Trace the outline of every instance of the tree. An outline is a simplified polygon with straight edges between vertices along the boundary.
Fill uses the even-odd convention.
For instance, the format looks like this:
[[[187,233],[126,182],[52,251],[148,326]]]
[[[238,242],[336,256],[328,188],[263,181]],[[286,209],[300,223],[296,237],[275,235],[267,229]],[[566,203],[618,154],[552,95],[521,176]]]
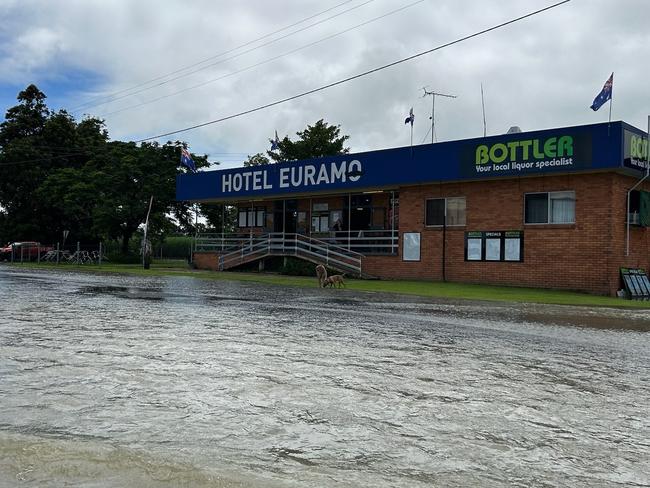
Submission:
[[[251,156],[249,155],[247,160],[244,163],[244,167],[256,166],[260,165],[269,164],[270,162],[269,158],[261,153],[257,153]]]
[[[160,235],[173,229],[188,232],[193,229],[193,217],[188,203],[175,201],[175,178],[178,173],[187,170],[180,167],[181,140],[161,145],[155,143],[138,145],[119,141],[110,142],[102,120],[87,118],[78,123],[64,110],[54,113],[47,109],[44,94],[33,84],[18,94],[19,105],[9,109],[0,128],[0,235],[7,240],[36,240],[49,243],[60,239],[62,230],[69,230],[76,240],[121,239],[123,252],[127,252],[129,241],[145,219],[150,197],[154,196],[149,235]],[[208,166],[206,158],[194,155],[196,167]]]
[[[278,144],[279,148],[278,152],[270,151],[267,152],[268,156],[275,162],[290,161],[349,153],[349,147],[344,147],[345,141],[349,139],[348,135],[340,136],[340,126],[333,126],[321,119],[312,126],[308,125],[305,130],[297,132],[299,139],[296,141],[291,141],[286,135]]]
[[[237,226],[237,207],[220,203],[218,204],[207,204],[203,203],[199,204],[200,212],[205,218],[207,222],[207,228],[212,232],[221,232],[230,233],[234,232]]]
[[[52,163],[52,148],[48,147],[43,136],[47,120],[50,114],[44,102],[46,96],[34,85],[29,85],[26,89],[20,92],[17,97],[19,104],[6,111],[5,121],[0,124],[0,206],[5,209],[4,232],[14,238],[18,236],[24,239],[38,240],[43,228],[47,234],[49,221],[42,213],[47,212],[34,197],[34,193]]]

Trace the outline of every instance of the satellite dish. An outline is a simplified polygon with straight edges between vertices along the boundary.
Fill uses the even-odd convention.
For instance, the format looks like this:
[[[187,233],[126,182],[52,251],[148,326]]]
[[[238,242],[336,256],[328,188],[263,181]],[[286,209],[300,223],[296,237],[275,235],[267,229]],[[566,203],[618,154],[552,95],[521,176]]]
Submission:
[[[507,134],[512,134],[521,133],[522,131],[520,127],[518,126],[513,126],[508,129]]]

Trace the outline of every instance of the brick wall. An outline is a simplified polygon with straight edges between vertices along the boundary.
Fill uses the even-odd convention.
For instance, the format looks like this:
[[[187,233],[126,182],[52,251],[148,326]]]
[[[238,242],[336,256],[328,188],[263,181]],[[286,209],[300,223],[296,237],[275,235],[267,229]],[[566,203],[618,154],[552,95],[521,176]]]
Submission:
[[[445,277],[448,281],[568,289],[613,295],[621,287],[619,267],[641,267],[650,271],[650,230],[630,225],[630,254],[626,257],[626,193],[639,179],[612,173],[525,177],[516,179],[427,185],[400,188],[399,197],[400,256],[368,256],[363,259],[363,271],[368,274],[390,279],[443,280],[443,235],[445,240]],[[465,232],[523,230],[523,262],[467,262],[464,255]],[[576,191],[575,224],[556,224],[524,225],[524,194],[534,192],[551,192],[565,190]],[[466,224],[462,226],[430,227],[425,226],[426,199],[444,197],[466,197]],[[406,262],[402,258],[404,232],[419,232],[421,236],[420,262]],[[195,262],[199,268],[216,269],[219,256],[208,253],[196,253]],[[329,203],[329,209],[341,206],[341,196],[327,198],[314,196],[313,202]],[[388,194],[373,195],[373,205],[388,201]],[[309,197],[299,200],[299,211],[309,211]],[[650,180],[639,189],[650,190]]]
[[[381,277],[430,280],[443,280],[442,264],[443,233],[445,236],[445,278],[450,281],[580,290],[600,294],[614,294],[620,286],[619,267],[624,266],[650,268],[649,244],[650,238],[646,229],[632,226],[630,235],[630,257],[625,257],[625,223],[626,191],[635,183],[636,179],[609,173],[531,177],[515,179],[420,186],[402,188],[400,192],[400,238],[407,232],[419,232],[421,236],[421,258],[419,262],[404,262],[401,256],[384,257],[374,256],[365,258],[363,264],[364,271]],[[467,262],[464,256],[465,231],[502,231],[520,230],[524,233],[523,262]],[[524,193],[558,191],[571,190],[576,192],[576,224],[524,225]],[[425,210],[427,198],[464,196],[466,200],[466,225],[446,228],[425,226]]]
[[[214,252],[200,252],[194,252],[193,257],[193,264],[199,269],[203,269],[217,271],[219,267],[218,266],[218,262],[220,253]]]

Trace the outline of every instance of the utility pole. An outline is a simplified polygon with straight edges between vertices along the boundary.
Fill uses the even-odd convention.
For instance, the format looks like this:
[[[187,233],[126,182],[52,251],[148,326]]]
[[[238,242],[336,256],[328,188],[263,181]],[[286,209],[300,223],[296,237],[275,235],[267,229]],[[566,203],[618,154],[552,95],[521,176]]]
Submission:
[[[427,91],[427,87],[423,87],[424,95],[423,93],[423,98],[427,96],[432,96],[432,114],[430,118],[431,122],[431,143],[435,142],[434,141],[435,131],[435,97],[438,96],[450,98],[457,98],[457,96],[435,92],[436,91]]]

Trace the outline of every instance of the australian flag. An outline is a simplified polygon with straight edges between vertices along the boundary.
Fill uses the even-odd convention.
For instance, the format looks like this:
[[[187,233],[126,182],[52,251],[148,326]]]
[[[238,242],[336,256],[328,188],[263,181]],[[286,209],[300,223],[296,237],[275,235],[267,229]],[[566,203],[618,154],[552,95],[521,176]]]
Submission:
[[[270,140],[271,144],[271,151],[278,150],[279,150],[279,138],[276,129],[275,134],[275,139],[272,139]]]
[[[196,172],[196,167],[194,162],[189,152],[186,148],[181,148],[181,156],[180,161],[182,165],[187,167],[187,168],[193,172]]]
[[[410,123],[412,127],[414,122],[414,117],[413,108],[411,108],[409,112],[409,116],[406,118],[404,123],[406,124]]]
[[[612,98],[613,82],[613,72],[609,78],[604,85],[603,89],[601,91],[596,97],[593,102],[590,108],[596,112],[601,106]]]

